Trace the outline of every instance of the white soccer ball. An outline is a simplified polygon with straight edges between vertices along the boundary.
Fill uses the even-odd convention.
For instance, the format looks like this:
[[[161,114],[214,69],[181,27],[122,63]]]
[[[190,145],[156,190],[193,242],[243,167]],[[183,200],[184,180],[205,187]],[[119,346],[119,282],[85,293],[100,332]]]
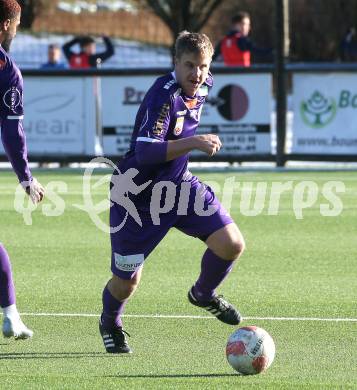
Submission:
[[[244,375],[258,374],[266,370],[273,362],[275,354],[275,345],[271,336],[264,329],[254,326],[247,326],[237,329],[229,338],[226,347],[226,355],[229,363],[233,369]]]

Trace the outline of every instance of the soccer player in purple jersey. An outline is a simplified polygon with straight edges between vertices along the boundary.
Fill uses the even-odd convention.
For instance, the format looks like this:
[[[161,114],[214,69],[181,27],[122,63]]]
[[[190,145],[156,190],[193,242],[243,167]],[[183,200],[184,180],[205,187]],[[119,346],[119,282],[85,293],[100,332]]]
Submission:
[[[188,235],[201,239],[208,246],[202,257],[200,276],[188,293],[189,302],[208,311],[224,323],[236,325],[242,320],[239,312],[221,296],[214,292],[231,270],[234,262],[244,250],[244,240],[237,226],[222,206],[211,189],[199,181],[187,168],[189,151],[199,150],[213,157],[221,148],[221,141],[216,134],[195,135],[204,102],[213,83],[212,76],[209,71],[213,52],[212,44],[206,35],[184,31],[178,37],[175,44],[175,67],[173,72],[156,80],[147,93],[137,113],[130,149],[118,165],[118,171],[114,172],[111,185],[111,199],[113,204],[110,210],[112,257],[111,269],[113,274],[103,291],[103,310],[99,323],[99,328],[107,353],[130,353],[121,319],[126,303],[137,287],[140,280],[144,261],[173,226]],[[169,211],[160,214],[160,222],[153,214],[153,202],[160,208]],[[168,201],[170,191],[174,204],[171,210],[160,204]],[[213,214],[200,213],[196,204],[201,204],[205,210],[213,207]],[[156,193],[160,182],[167,189],[166,193]],[[186,198],[187,207],[182,207]],[[172,186],[176,190],[172,197]]]
[[[19,180],[34,203],[40,202],[44,195],[44,188],[32,177],[28,164],[26,143],[23,128],[23,80],[20,72],[16,65],[7,53],[10,47],[11,41],[15,37],[21,14],[21,8],[15,0],[0,0],[0,105],[0,115],[1,137],[6,153]],[[15,289],[12,275],[10,259],[4,247],[0,242],[0,305],[4,313],[2,330],[5,337],[15,337],[15,339],[26,339],[33,336],[33,332],[25,326],[21,319],[16,307]]]

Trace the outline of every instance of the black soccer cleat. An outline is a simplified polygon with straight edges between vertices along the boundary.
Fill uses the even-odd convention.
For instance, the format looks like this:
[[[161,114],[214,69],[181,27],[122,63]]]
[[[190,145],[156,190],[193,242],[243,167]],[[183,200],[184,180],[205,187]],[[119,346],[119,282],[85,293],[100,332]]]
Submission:
[[[193,286],[188,294],[188,298],[191,304],[202,308],[208,311],[218,319],[223,322],[230,325],[238,325],[242,321],[242,317],[236,308],[225,300],[224,301],[223,296],[217,296],[213,297],[210,301],[204,302],[198,301],[195,297],[193,291]]]
[[[99,330],[102,337],[105,348],[108,353],[118,353],[116,354],[125,353],[132,353],[132,351],[128,345],[125,335],[131,336],[120,327],[110,331],[106,330],[103,326],[100,319],[99,321]]]

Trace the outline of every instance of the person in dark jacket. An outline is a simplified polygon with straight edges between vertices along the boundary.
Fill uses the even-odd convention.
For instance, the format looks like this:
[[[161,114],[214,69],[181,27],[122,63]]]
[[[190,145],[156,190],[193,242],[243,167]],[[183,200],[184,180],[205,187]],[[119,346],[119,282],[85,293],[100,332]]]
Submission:
[[[356,33],[356,29],[353,27],[349,27],[347,31],[340,44],[340,57],[342,61],[347,62],[353,62],[357,61],[357,48]]]
[[[50,69],[54,70],[61,69],[66,69],[66,64],[61,61],[61,47],[56,44],[50,44],[48,47],[48,61],[40,66],[43,69]]]
[[[103,39],[106,49],[103,53],[96,53],[96,44],[94,38],[87,36],[75,38],[63,45],[63,51],[69,63],[71,69],[81,69],[94,68],[111,57],[114,53],[114,47],[110,39],[104,36]],[[80,48],[80,52],[76,52],[72,50],[72,46],[79,44]]]
[[[251,53],[259,55],[267,55],[272,54],[272,48],[258,48],[249,37],[251,26],[250,15],[246,12],[240,12],[232,18],[232,29],[223,38],[218,44],[215,49],[213,60],[214,61],[220,56],[221,56],[225,65],[230,66],[240,66],[249,67],[251,64]]]

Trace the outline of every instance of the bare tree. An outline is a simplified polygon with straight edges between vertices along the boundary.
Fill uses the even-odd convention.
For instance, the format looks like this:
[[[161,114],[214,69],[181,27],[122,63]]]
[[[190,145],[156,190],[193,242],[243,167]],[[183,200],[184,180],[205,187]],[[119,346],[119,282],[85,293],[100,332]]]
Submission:
[[[20,5],[22,10],[21,15],[21,26],[26,29],[30,29],[36,17],[37,17],[46,9],[52,6],[58,2],[55,0],[17,0]]]
[[[214,11],[224,0],[139,0],[135,2],[149,8],[167,25],[171,32],[174,42],[179,32],[186,30],[193,32],[199,32],[207,22]]]

